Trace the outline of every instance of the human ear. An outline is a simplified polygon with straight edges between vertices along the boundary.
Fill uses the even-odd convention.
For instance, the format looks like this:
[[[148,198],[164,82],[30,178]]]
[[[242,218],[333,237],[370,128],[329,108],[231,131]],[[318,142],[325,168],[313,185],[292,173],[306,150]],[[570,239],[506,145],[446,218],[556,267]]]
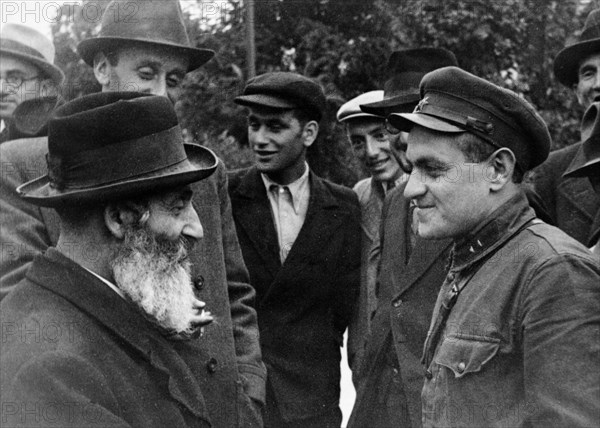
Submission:
[[[506,148],[502,148],[497,150],[488,158],[486,167],[487,169],[486,175],[489,180],[492,191],[497,191],[506,185],[506,183],[512,182],[512,178],[515,170],[516,162],[516,158],[512,150]]]
[[[130,226],[134,224],[139,224],[141,219],[142,219],[146,216],[145,212],[140,205],[132,202],[120,202],[118,203],[108,203],[105,207],[103,212],[105,225],[113,236],[118,239],[123,239],[125,235],[125,230]]]
[[[98,52],[94,58],[93,65],[94,74],[98,82],[104,87],[108,86],[110,82],[110,73],[111,67],[106,56],[103,52]]]
[[[319,129],[319,124],[315,121],[309,121],[304,125],[303,134],[303,142],[304,146],[308,148],[313,144],[317,137]]]

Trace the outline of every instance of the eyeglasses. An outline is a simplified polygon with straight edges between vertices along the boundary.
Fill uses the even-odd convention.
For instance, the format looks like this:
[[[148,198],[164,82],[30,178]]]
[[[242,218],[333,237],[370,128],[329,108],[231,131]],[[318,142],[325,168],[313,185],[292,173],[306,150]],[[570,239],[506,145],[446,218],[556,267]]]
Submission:
[[[32,81],[37,79],[40,78],[40,74],[30,78],[26,78],[20,75],[10,75],[8,76],[0,79],[5,81],[11,88],[12,90],[16,90],[18,89],[26,82]]]

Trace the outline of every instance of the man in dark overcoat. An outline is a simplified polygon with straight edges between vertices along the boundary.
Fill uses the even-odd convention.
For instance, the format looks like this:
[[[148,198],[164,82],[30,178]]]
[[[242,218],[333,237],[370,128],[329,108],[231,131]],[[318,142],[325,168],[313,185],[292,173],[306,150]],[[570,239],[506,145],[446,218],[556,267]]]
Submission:
[[[218,160],[212,152],[198,145],[184,144],[174,109],[166,98],[135,93],[104,93],[83,97],[59,108],[49,123],[48,173],[17,188],[18,194],[31,203],[57,210],[62,228],[56,245],[35,258],[25,277],[0,304],[3,339],[0,356],[1,414],[3,426],[78,426],[213,427],[205,399],[209,391],[198,370],[204,357],[201,352],[192,352],[195,343],[207,340],[203,332],[213,328],[210,304],[200,301],[192,280],[190,251],[206,234],[192,201],[192,183],[207,178],[217,169]]]
[[[545,203],[555,225],[585,245],[591,245],[589,242],[592,223],[600,210],[600,198],[593,190],[588,180],[580,177],[566,177],[562,175],[583,157],[581,141],[551,153],[547,161],[534,171],[533,178],[535,189]],[[577,43],[568,46],[559,52],[554,62],[554,74],[561,83],[573,89],[580,105],[586,109],[595,101],[600,101],[600,9],[595,9],[589,15]]]
[[[257,292],[257,308],[263,356],[268,371],[266,408],[264,418],[266,427],[339,427],[342,419],[339,407],[340,389],[340,351],[343,335],[353,313],[358,292],[360,269],[360,210],[355,192],[315,176],[306,162],[306,149],[315,142],[326,99],[319,85],[311,79],[294,73],[277,72],[264,74],[250,80],[236,102],[248,107],[248,137],[255,156],[255,166],[230,174],[230,189],[234,218],[245,262],[249,269],[251,281]]]
[[[198,375],[202,375],[210,393],[204,396],[214,427],[260,426],[261,408],[264,402],[266,371],[261,359],[256,313],[253,307],[256,292],[249,284],[248,273],[244,265],[231,214],[231,205],[227,190],[227,179],[224,165],[220,161],[216,171],[212,176],[193,185],[196,191],[194,203],[206,232],[204,239],[191,252],[193,278],[201,299],[209,303],[218,321],[206,334],[207,340],[196,342],[186,351],[201,361],[193,367]],[[185,74],[194,71],[213,56],[213,51],[191,47],[178,0],[115,0],[108,5],[98,37],[83,40],[78,47],[81,56],[92,67],[104,93],[126,89],[167,97],[175,103]],[[5,296],[23,278],[35,255],[56,244],[59,232],[59,219],[54,211],[24,202],[15,192],[16,186],[44,174],[48,140],[44,138],[11,141],[0,146],[3,172],[0,178],[0,230],[3,240],[3,253],[0,259],[0,297]],[[136,20],[129,20],[127,12],[135,8]]]

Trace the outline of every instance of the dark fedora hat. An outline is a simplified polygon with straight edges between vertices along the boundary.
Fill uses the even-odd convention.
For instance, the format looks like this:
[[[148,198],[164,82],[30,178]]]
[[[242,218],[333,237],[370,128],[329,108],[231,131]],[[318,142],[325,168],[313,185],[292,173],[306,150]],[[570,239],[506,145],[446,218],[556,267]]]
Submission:
[[[56,85],[60,85],[64,79],[64,74],[58,67],[54,65],[55,53],[55,48],[51,40],[31,27],[19,24],[8,23],[2,25],[2,29],[0,33],[0,55],[12,55],[33,65],[41,71],[46,76],[52,80]]]
[[[17,187],[17,192],[26,200],[40,206],[81,205],[147,194],[192,183],[208,177],[216,170],[218,160],[212,151],[198,145],[184,144],[181,131],[172,104],[167,98],[131,92],[109,92],[86,96],[66,104],[56,110],[48,125],[48,174]]]
[[[359,107],[364,112],[384,117],[393,112],[411,112],[420,100],[419,85],[423,76],[430,71],[447,66],[457,66],[456,56],[448,50],[442,48],[426,47],[395,51],[388,60],[387,71],[388,79],[384,84],[384,99],[378,102],[363,104]]]
[[[561,50],[557,55],[554,61],[554,74],[560,82],[567,86],[571,86],[578,82],[578,71],[581,61],[590,55],[596,53],[600,53],[600,9],[596,9],[591,11],[587,18],[580,36],[578,42],[568,46]]]
[[[565,177],[582,177],[587,176],[593,173],[600,174],[600,102],[595,102],[587,109],[583,117],[581,127],[581,133],[583,142],[567,170],[563,175]]]
[[[432,130],[447,133],[459,133],[468,132],[476,135],[493,146],[499,148],[506,147],[512,150],[515,155],[517,164],[525,172],[542,163],[549,155],[551,140],[547,125],[531,104],[515,93],[471,74],[457,67],[446,67],[430,72],[424,76],[420,85],[421,100],[413,113],[392,113],[387,119],[397,129],[409,131],[415,124]]]
[[[81,41],[77,47],[77,51],[88,65],[93,65],[93,60],[96,54],[101,51],[107,51],[126,42],[138,42],[158,45],[180,51],[185,56],[189,58],[188,72],[196,69],[211,59],[214,55],[214,51],[192,47],[185,27],[179,0],[113,0],[107,7],[102,18],[101,29],[98,36]]]

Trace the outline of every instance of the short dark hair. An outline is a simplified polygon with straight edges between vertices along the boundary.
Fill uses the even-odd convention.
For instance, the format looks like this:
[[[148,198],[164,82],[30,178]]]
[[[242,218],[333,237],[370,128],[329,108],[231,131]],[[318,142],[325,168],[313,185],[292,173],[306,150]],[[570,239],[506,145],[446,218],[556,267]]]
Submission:
[[[294,116],[300,123],[302,127],[307,123],[311,121],[316,121],[318,124],[320,120],[320,113],[314,109],[308,108],[296,108],[291,110]]]
[[[477,163],[483,162],[493,154],[499,148],[487,142],[475,134],[468,132],[463,132],[453,137],[457,146],[462,152],[468,162]],[[515,164],[512,180],[515,183],[521,183],[523,180],[524,173],[519,166]]]

